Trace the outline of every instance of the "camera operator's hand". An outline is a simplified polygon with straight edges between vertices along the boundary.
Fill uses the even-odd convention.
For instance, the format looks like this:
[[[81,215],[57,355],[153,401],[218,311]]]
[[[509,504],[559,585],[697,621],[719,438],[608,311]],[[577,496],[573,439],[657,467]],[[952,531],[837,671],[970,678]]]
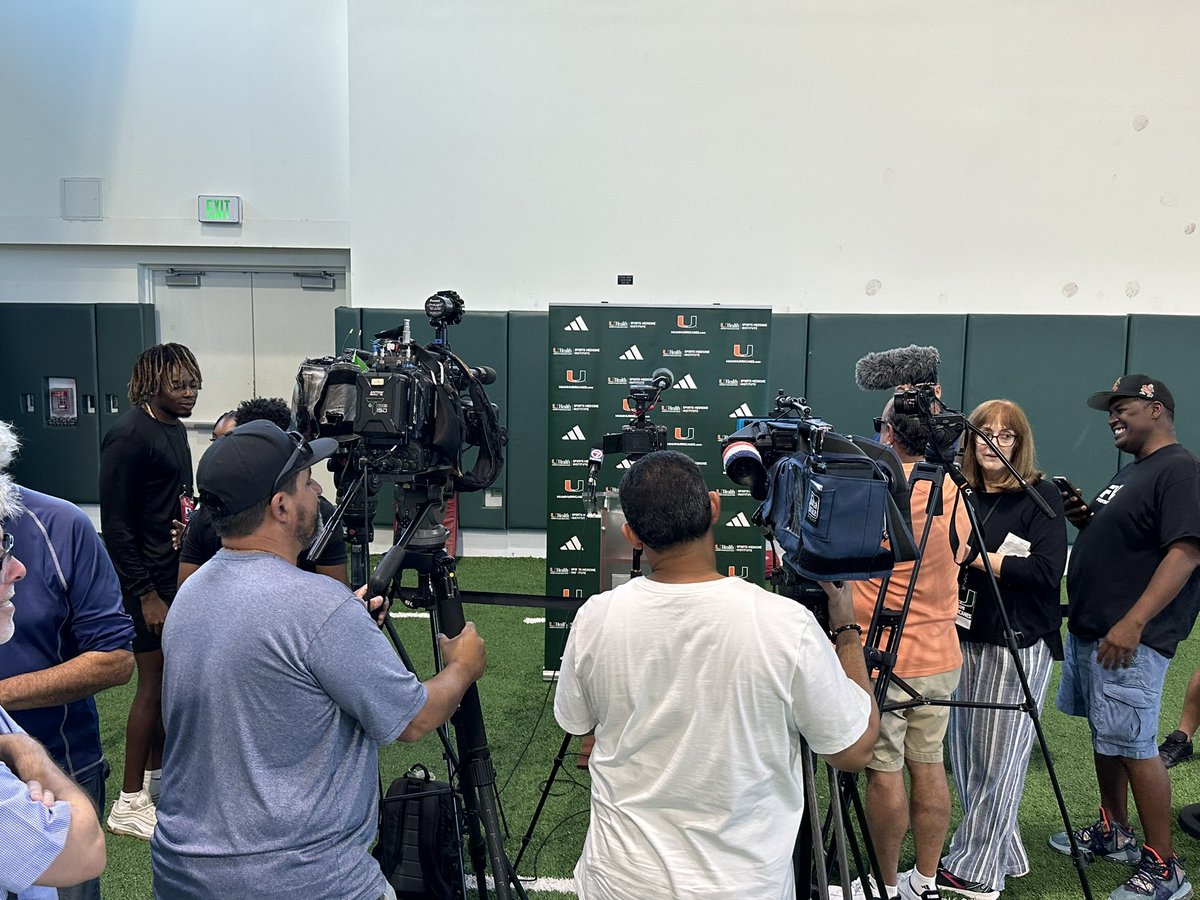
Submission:
[[[390,602],[381,596],[375,596],[369,599],[365,597],[368,585],[364,585],[355,591],[355,595],[363,602],[368,612],[380,628],[384,626],[390,607]]]
[[[848,583],[818,582],[828,597],[829,624],[830,630],[856,622],[851,590]]]
[[[398,737],[403,742],[414,741],[427,734],[450,718],[473,683],[483,674],[486,662],[483,642],[472,622],[466,622],[461,632],[454,639],[441,634],[437,635],[438,646],[444,665],[436,675],[424,682],[428,695],[425,705]]]
[[[451,639],[442,634],[437,635],[438,644],[446,669],[453,665],[460,666],[473,683],[483,674],[486,664],[484,642],[477,632],[473,622],[466,622],[460,634]]]

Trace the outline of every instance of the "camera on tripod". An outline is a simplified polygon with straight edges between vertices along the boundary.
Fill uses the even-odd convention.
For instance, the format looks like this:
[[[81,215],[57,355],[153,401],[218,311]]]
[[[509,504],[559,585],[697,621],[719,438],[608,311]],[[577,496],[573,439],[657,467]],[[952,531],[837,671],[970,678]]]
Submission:
[[[927,431],[929,436],[925,454],[928,462],[945,465],[954,460],[958,442],[966,428],[965,417],[960,413],[950,413],[937,395],[937,385],[933,383],[923,383],[907,387],[897,387],[893,397],[893,405],[896,414],[915,418]]]
[[[835,433],[829,423],[815,417],[804,399],[786,396],[781,389],[770,417],[750,422],[725,440],[722,446],[724,470],[732,482],[749,487],[753,496],[762,502],[752,519],[783,552],[771,579],[778,591],[799,601],[826,622],[826,595],[817,582],[877,578],[891,573],[895,562],[916,559],[917,552],[912,540],[908,485],[902,465],[892,449],[869,439]]]
[[[586,507],[594,512],[597,508],[598,475],[607,454],[621,454],[632,462],[652,452],[668,449],[666,427],[653,423],[648,416],[661,394],[674,384],[674,375],[668,368],[658,368],[649,379],[631,379],[626,408],[634,414],[632,420],[622,426],[621,431],[606,434],[591,448],[585,497]]]
[[[601,448],[604,454],[621,453],[635,459],[650,453],[668,448],[666,427],[651,422],[647,415],[661,393],[673,385],[674,377],[669,369],[659,368],[653,372],[649,379],[630,379],[628,401],[633,417],[632,421],[622,426],[621,432],[604,435],[601,441]]]
[[[500,473],[507,435],[483,386],[495,382],[496,372],[488,367],[470,367],[450,350],[446,340],[447,327],[461,322],[464,301],[454,291],[442,291],[426,300],[425,312],[436,331],[435,341],[423,347],[412,341],[410,322],[375,335],[371,350],[346,349],[341,356],[306,359],[298,371],[293,403],[297,428],[304,433],[336,438],[342,443],[331,465],[340,491],[343,480],[368,469],[379,479],[399,482],[444,480],[456,491],[477,491],[492,485]],[[465,473],[462,466],[465,449],[479,447],[474,467]]]

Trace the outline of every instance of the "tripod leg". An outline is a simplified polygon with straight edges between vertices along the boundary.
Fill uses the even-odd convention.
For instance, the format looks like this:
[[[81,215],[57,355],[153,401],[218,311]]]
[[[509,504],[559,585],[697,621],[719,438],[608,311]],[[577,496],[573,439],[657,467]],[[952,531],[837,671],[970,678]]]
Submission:
[[[830,800],[829,804],[832,817],[833,837],[837,863],[839,867],[839,880],[843,887],[843,897],[851,891],[851,882],[848,862],[846,840],[846,831],[843,817],[844,807],[840,794],[840,788],[837,771],[831,766],[826,765],[827,776],[830,789]]]
[[[561,769],[571,741],[573,736],[565,733],[563,740],[526,832],[522,838],[519,851],[513,863],[513,870],[518,870],[522,859],[531,839],[549,796],[558,773]]]
[[[460,763],[460,783],[467,815],[470,850],[481,900],[486,900],[485,859],[490,860],[496,894],[499,900],[510,900],[510,884],[515,883],[518,891],[524,893],[505,854],[496,803],[495,779],[477,687],[471,684],[451,720],[455,731]],[[466,624],[454,571],[454,563],[442,549],[434,554],[430,577],[442,631],[449,637],[457,636]]]
[[[801,741],[800,749],[805,796],[805,809],[794,857],[796,898],[809,898],[815,895],[822,900],[829,900],[828,875],[821,831],[813,825],[815,813],[819,803],[815,776],[814,755],[805,742]]]

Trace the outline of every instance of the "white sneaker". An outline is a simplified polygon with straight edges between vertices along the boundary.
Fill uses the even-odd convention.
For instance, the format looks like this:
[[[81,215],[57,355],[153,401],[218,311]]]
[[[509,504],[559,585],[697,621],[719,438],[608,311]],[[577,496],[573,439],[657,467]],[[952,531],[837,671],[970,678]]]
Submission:
[[[900,900],[942,900],[942,895],[935,882],[934,886],[919,891],[912,883],[914,869],[899,874],[897,887]]]
[[[107,828],[115,834],[126,835],[149,841],[156,826],[156,813],[154,805],[148,793],[144,789],[134,796],[132,800],[118,798],[114,803],[107,819]]]
[[[865,900],[866,894],[860,879],[856,879],[852,882],[850,891],[848,896],[840,885],[829,885],[829,892],[830,900]],[[875,884],[873,876],[867,875],[872,891],[872,895],[876,900],[880,900],[883,896]],[[898,894],[894,887],[886,900],[897,900]]]

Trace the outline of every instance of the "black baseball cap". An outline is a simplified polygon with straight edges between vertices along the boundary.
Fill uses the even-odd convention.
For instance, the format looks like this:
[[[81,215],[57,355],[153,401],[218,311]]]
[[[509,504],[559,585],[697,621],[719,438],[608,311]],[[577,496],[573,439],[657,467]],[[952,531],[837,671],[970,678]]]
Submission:
[[[233,515],[269,499],[298,472],[330,456],[338,446],[333,438],[320,438],[307,443],[298,433],[284,431],[270,421],[256,420],[240,426],[214,442],[203,455],[197,468],[197,483],[201,503],[217,516]]]
[[[1087,401],[1089,407],[1106,412],[1114,398],[1134,398],[1161,402],[1169,411],[1174,412],[1175,406],[1173,398],[1169,390],[1163,382],[1141,373],[1126,374],[1113,383],[1112,390],[1093,393]]]

